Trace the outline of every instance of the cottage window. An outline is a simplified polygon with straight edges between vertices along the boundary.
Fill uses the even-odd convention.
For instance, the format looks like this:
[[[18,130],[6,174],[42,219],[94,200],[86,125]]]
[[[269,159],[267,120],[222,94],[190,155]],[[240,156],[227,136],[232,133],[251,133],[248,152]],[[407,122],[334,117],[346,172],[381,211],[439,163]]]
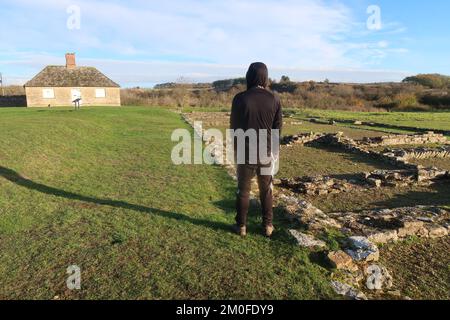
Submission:
[[[46,99],[53,99],[55,98],[54,91],[54,90],[50,88],[51,89],[43,89],[43,98]]]
[[[98,98],[104,98],[106,97],[106,93],[105,89],[96,89],[95,92],[95,97]]]

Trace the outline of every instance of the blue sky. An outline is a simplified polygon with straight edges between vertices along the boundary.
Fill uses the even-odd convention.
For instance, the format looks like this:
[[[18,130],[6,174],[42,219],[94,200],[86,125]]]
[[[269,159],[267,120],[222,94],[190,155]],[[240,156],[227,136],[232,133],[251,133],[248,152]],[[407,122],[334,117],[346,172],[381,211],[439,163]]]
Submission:
[[[48,64],[64,64],[64,52],[77,52],[77,65],[93,65],[124,86],[150,86],[160,82],[175,81],[181,77],[193,81],[208,81],[244,75],[249,62],[262,61],[268,63],[273,79],[285,74],[296,80],[324,80],[354,82],[399,81],[407,75],[434,72],[450,74],[448,59],[450,44],[448,39],[450,2],[442,0],[419,1],[313,0],[175,0],[161,1],[145,0],[116,1],[86,0],[22,0],[8,1],[0,0],[0,16],[2,23],[0,30],[0,69],[7,84],[22,84]],[[381,29],[368,28],[367,21],[372,14],[366,12],[370,5],[379,6],[381,15]],[[75,22],[72,7],[80,10],[79,28],[68,28],[67,22]]]

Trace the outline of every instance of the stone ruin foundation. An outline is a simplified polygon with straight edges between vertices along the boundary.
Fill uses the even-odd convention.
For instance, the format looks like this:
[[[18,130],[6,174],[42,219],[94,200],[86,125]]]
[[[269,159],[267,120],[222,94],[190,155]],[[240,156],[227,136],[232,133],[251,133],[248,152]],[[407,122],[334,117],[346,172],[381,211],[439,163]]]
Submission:
[[[327,261],[334,270],[331,285],[336,293],[349,299],[364,300],[369,299],[362,290],[376,294],[380,292],[400,298],[402,294],[397,290],[392,290],[394,285],[392,276],[386,268],[379,264],[380,254],[378,245],[400,241],[412,236],[423,238],[437,238],[448,237],[450,230],[450,210],[434,206],[421,206],[390,209],[383,209],[365,210],[361,212],[339,212],[326,214],[308,202],[291,195],[281,194],[277,199],[283,208],[287,219],[293,223],[299,224],[306,230],[302,232],[294,229],[289,231],[296,240],[299,246],[326,250],[326,242],[317,239],[321,233],[333,229],[339,230],[346,238],[337,251],[325,251]]]
[[[308,202],[298,198],[298,194],[316,196],[372,188],[406,186],[416,184],[427,185],[440,181],[450,179],[450,172],[436,168],[428,168],[408,162],[415,159],[436,158],[448,158],[450,149],[447,139],[443,135],[431,132],[421,135],[394,135],[377,138],[367,138],[359,142],[346,137],[342,133],[334,134],[304,134],[285,137],[283,143],[289,147],[295,144],[305,145],[312,144],[319,144],[337,147],[349,152],[361,154],[397,166],[399,170],[378,170],[368,173],[361,173],[351,181],[323,176],[282,179],[277,181],[282,190],[277,200],[284,211],[287,219],[293,223],[300,224],[305,231],[289,230],[300,246],[312,248],[326,248],[326,244],[318,238],[322,232],[332,229],[338,230],[347,237],[345,243],[341,244],[342,249],[328,252],[326,257],[329,263],[336,271],[332,275],[332,279],[338,274],[331,284],[336,293],[350,299],[364,300],[368,298],[360,288],[374,292],[380,291],[400,297],[401,293],[397,291],[390,291],[393,286],[393,277],[386,268],[378,264],[379,254],[378,245],[387,243],[400,241],[412,236],[423,238],[438,238],[448,236],[450,231],[450,211],[436,206],[422,206],[387,209],[366,210],[361,212],[339,212],[326,214]],[[382,152],[376,152],[369,148],[392,145],[424,145],[426,144],[445,144],[441,147],[431,148],[386,149]],[[375,273],[378,278],[374,281]]]
[[[324,134],[318,133],[301,133],[301,134],[286,136],[283,137],[281,143],[283,145],[285,145],[289,147],[297,144],[300,145],[304,145],[308,143],[316,141],[324,136]]]
[[[361,212],[345,212],[325,213],[308,202],[299,198],[297,194],[316,195],[344,192],[364,188],[390,187],[421,183],[429,184],[450,178],[449,172],[435,168],[427,168],[407,162],[413,159],[421,159],[433,157],[449,157],[449,148],[445,146],[440,148],[387,149],[383,152],[376,152],[368,149],[375,146],[427,144],[447,144],[447,138],[430,132],[423,135],[396,135],[377,138],[367,138],[360,142],[345,137],[342,133],[334,134],[308,133],[284,137],[281,143],[289,147],[297,144],[304,145],[315,143],[337,146],[349,152],[360,153],[398,166],[400,170],[379,170],[369,173],[362,173],[354,180],[348,181],[325,176],[296,178],[279,180],[276,184],[282,187],[274,190],[274,199],[277,206],[283,209],[286,218],[293,224],[300,224],[305,231],[300,231],[295,228],[288,231],[301,247],[327,249],[327,244],[318,238],[322,232],[334,229],[340,231],[347,238],[338,251],[325,251],[328,263],[334,268],[331,284],[336,293],[349,299],[364,300],[369,298],[361,290],[375,292],[381,291],[401,298],[401,292],[392,291],[393,279],[388,270],[378,263],[380,256],[378,245],[402,240],[412,236],[424,238],[437,238],[449,236],[450,228],[450,210],[434,206],[422,206],[386,209],[365,210]],[[199,128],[195,128],[191,116],[183,115],[184,120],[193,127],[196,134],[202,134]],[[225,163],[224,167],[235,180],[235,167]],[[252,202],[257,202],[254,191]],[[256,187],[254,181],[252,189]]]
[[[336,194],[344,192],[359,191],[376,188],[385,187],[402,187],[414,185],[430,185],[439,181],[450,180],[450,172],[434,168],[419,168],[421,169],[399,170],[377,170],[372,172],[366,173],[355,174],[355,178],[350,180],[334,178],[326,176],[307,177],[303,177],[275,180],[274,183],[279,186],[300,194],[311,196],[320,196],[330,194]]]
[[[283,188],[286,188],[296,193],[312,196],[318,196],[330,194],[335,194],[343,192],[349,192],[355,189],[360,187],[355,184],[350,183],[346,180],[342,180],[329,177],[325,176],[317,176],[315,177],[303,177],[288,179],[283,179],[275,181],[276,184]]]

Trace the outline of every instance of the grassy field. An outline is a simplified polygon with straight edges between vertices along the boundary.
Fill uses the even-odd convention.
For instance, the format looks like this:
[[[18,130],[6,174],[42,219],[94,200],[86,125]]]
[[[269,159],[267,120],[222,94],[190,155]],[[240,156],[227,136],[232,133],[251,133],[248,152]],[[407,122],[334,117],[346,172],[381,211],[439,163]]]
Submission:
[[[379,128],[359,126],[355,129],[366,129],[370,131],[389,132],[400,133],[409,131],[396,129],[395,126],[402,126],[411,127],[412,132],[416,128],[443,130],[450,130],[450,111],[432,112],[362,112],[346,111],[332,110],[310,109],[291,109],[285,108],[284,110],[290,113],[294,113],[296,119],[302,119],[317,118],[325,120],[333,119],[338,120],[361,121],[379,123],[393,126],[393,128]],[[230,112],[230,108],[199,108],[185,107],[182,112]]]
[[[169,158],[174,143],[169,140],[175,128],[188,128],[178,114],[163,108],[128,107],[123,108],[88,108],[77,111],[69,109],[0,109],[0,270],[0,299],[13,298],[51,299],[57,296],[61,299],[97,298],[116,299],[234,299],[313,299],[336,298],[329,286],[331,270],[325,268],[309,250],[300,249],[287,234],[285,221],[276,218],[277,232],[272,240],[262,237],[257,209],[253,208],[251,212],[249,237],[244,240],[229,232],[234,219],[235,183],[222,168],[211,166],[174,166]],[[396,286],[411,297],[443,299],[448,288],[448,259],[443,252],[448,251],[448,238],[441,241],[398,244],[382,247],[382,260],[394,274]],[[385,188],[315,197],[307,200],[326,212],[432,204],[450,207],[450,185],[444,183],[426,187]],[[365,157],[323,147],[295,146],[291,148],[283,147],[280,177],[287,177],[322,174],[346,178],[360,172],[394,168]],[[292,124],[293,119],[285,119],[284,135],[302,132],[343,132],[354,139],[380,135],[382,131],[399,132],[388,128],[368,128],[310,123]],[[71,265],[80,265],[82,274],[82,291],[71,291],[66,288],[66,268]],[[205,118],[205,127],[217,127],[223,130],[227,127],[228,115],[198,115]],[[388,114],[403,123],[419,124],[411,120],[412,115]],[[448,169],[448,159],[420,161]],[[427,259],[440,254],[439,258],[427,264]],[[342,113],[347,117],[364,115]],[[334,112],[326,112],[326,119]]]
[[[80,111],[65,109],[0,109],[0,257],[0,298],[63,299],[93,298],[150,299],[218,298],[273,299],[315,299],[335,297],[329,286],[328,271],[310,260],[308,251],[299,248],[282,228],[271,241],[260,235],[259,218],[253,210],[250,222],[250,235],[245,241],[231,233],[229,227],[234,221],[235,184],[222,168],[211,166],[176,166],[172,164],[170,135],[175,128],[186,128],[179,115],[163,109],[145,108],[87,108]],[[71,265],[79,265],[82,273],[82,288],[79,292],[66,289],[66,268]]]
[[[280,166],[279,177],[283,178],[324,175],[339,176],[365,172],[370,172],[379,169],[395,169],[395,167],[369,158],[361,155],[348,153],[340,149],[335,148],[315,147],[295,145],[291,147],[286,147],[282,146],[280,156]]]
[[[365,112],[335,111],[329,110],[308,110],[297,111],[296,115],[302,118],[316,118],[342,120],[362,121],[378,123],[395,126],[404,126],[414,128],[434,129],[439,130],[450,130],[450,112],[375,112],[377,113]]]
[[[449,261],[447,252],[450,242],[448,237],[440,240],[424,240],[410,239],[404,242],[382,246],[381,251],[382,263],[394,274],[394,286],[407,296],[416,299],[448,299],[449,285]],[[299,195],[325,212],[341,212],[350,211],[357,212],[368,209],[385,209],[421,205],[435,205],[450,208],[450,184],[443,182],[431,186],[383,187],[378,189],[362,190],[355,189],[351,192],[318,196]],[[366,172],[378,169],[399,169],[362,155],[349,153],[339,149],[327,147],[294,145],[290,148],[282,145],[279,178],[305,176],[327,175],[348,180],[356,177],[356,173]],[[391,133],[414,133],[415,129],[407,130],[385,127],[366,127],[340,123],[335,125],[312,123],[307,120],[308,115],[304,114],[295,118],[286,118],[283,130],[284,135],[306,132],[318,132],[331,133],[341,131],[347,136],[357,139],[382,135],[386,132]],[[217,127],[223,130],[227,127],[228,117],[225,113],[193,114],[196,119],[205,120],[205,128]],[[403,125],[407,123],[412,126],[419,125],[416,121],[411,119],[413,115],[395,113],[379,117],[396,118]],[[434,165],[444,169],[449,168],[449,159],[429,159],[416,161],[425,165]],[[335,112],[320,112],[324,119],[331,119]],[[323,238],[330,244],[335,242],[332,232]],[[370,114],[356,114],[357,119]],[[381,152],[387,147],[372,148]],[[356,113],[344,113],[348,118]],[[427,125],[433,125],[435,120],[431,120]],[[392,299],[392,295],[380,298]],[[395,146],[408,148],[418,146]],[[438,145],[427,145],[427,147],[438,147]],[[418,119],[423,114],[418,114]],[[434,118],[430,115],[425,117]]]
[[[414,299],[423,299],[424,296],[428,300],[450,300],[450,265],[448,255],[450,248],[450,242],[448,237],[442,239],[425,241],[417,238],[413,238],[404,243],[395,245],[387,245],[381,248],[381,261],[388,269],[392,271],[394,283],[403,288],[406,295]]]

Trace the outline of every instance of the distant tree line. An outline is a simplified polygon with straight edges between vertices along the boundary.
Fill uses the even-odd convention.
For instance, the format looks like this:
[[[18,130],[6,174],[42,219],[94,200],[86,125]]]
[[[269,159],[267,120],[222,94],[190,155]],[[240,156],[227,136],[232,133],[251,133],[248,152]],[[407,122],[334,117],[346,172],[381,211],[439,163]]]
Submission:
[[[292,82],[289,77],[284,76],[278,81],[271,79],[269,89],[281,97],[283,105],[287,108],[308,108],[365,111],[407,111],[441,109],[450,109],[450,96],[448,92],[449,84],[445,85],[449,77],[438,75],[419,75],[413,77],[409,77],[400,83],[359,84],[331,83],[327,80],[320,82],[309,81],[305,82]],[[179,84],[175,83],[159,85],[152,89],[122,89],[122,101],[124,105],[159,105],[182,108],[187,107],[212,107],[229,108],[235,94],[246,89],[246,83],[245,78],[239,78],[216,81],[210,84]]]
[[[234,87],[247,85],[246,84],[246,79],[244,78],[239,78],[235,79],[231,79],[223,80],[216,81],[212,83],[212,87],[217,91],[227,91]]]
[[[23,86],[13,85],[9,86],[4,86],[2,91],[0,91],[0,96],[3,92],[5,96],[18,96],[25,95],[25,90]]]
[[[280,96],[283,104],[286,108],[306,108],[329,109],[363,111],[384,111],[444,110],[450,110],[450,77],[437,74],[422,74],[409,77],[398,83],[359,84],[331,83],[327,80],[320,82],[309,81],[303,82],[294,82],[287,76],[283,76],[279,81],[270,79],[270,90]],[[123,105],[166,106],[177,108],[181,110],[185,107],[201,108],[206,107],[215,107],[229,109],[233,98],[237,93],[246,89],[246,83],[245,78],[237,78],[217,81],[210,83],[197,83],[193,84],[182,81],[160,84],[151,89],[139,88],[123,89],[121,93]],[[20,86],[5,86],[4,91],[6,96],[19,96],[25,94],[24,88]]]
[[[404,78],[403,82],[407,83],[411,83],[424,86],[425,87],[432,89],[449,89],[450,87],[450,77],[438,74],[420,74],[415,76]]]

